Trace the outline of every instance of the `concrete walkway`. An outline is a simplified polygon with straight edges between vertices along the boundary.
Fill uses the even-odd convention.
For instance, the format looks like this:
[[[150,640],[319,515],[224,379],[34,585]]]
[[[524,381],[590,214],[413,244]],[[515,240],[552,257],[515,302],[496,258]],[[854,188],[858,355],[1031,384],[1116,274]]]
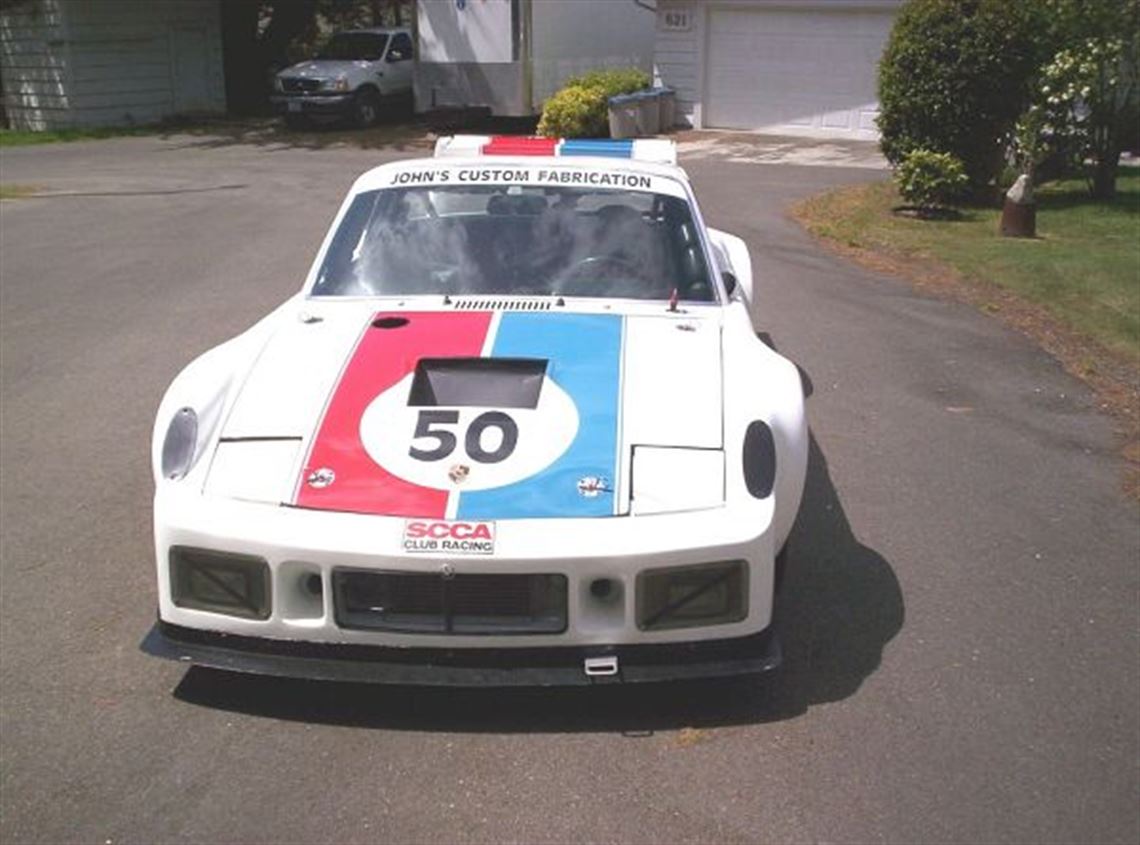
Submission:
[[[675,134],[680,158],[686,161],[721,161],[735,163],[772,164],[888,170],[888,165],[875,142],[857,141],[823,140],[732,131],[690,130]]]

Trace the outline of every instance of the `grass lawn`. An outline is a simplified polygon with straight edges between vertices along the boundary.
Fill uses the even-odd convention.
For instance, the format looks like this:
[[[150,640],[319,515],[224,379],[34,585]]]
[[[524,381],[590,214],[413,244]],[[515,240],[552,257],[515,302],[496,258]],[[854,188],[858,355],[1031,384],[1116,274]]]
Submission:
[[[793,212],[812,233],[859,252],[942,264],[982,290],[994,284],[1044,308],[1057,322],[1096,342],[1132,365],[1140,365],[1140,168],[1120,168],[1117,199],[1104,204],[1090,201],[1084,181],[1064,181],[1047,185],[1038,190],[1037,240],[1005,238],[998,235],[999,209],[967,209],[960,220],[925,221],[891,213],[902,202],[890,182],[844,188],[804,201]]]
[[[16,199],[34,195],[37,191],[36,186],[16,184],[0,184],[0,199]]]

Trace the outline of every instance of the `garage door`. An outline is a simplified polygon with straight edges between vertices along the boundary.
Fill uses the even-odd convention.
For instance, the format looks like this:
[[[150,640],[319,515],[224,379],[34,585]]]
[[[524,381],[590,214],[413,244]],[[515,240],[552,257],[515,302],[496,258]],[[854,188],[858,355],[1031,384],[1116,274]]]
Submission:
[[[710,15],[707,45],[705,126],[743,129],[822,138],[877,139],[876,67],[894,19],[891,12],[850,10],[712,9]]]

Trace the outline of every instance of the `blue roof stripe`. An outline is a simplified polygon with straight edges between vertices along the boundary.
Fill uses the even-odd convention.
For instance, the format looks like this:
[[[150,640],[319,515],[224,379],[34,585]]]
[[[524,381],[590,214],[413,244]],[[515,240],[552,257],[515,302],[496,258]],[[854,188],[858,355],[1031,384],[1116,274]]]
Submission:
[[[568,139],[563,142],[559,150],[559,156],[589,156],[623,158],[633,158],[633,141],[629,139],[610,140],[602,139]]]

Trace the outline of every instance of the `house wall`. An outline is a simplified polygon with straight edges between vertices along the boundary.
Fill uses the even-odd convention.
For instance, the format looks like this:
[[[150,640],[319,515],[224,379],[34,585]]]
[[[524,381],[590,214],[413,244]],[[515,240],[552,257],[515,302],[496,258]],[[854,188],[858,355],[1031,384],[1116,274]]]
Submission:
[[[9,121],[14,127],[35,129],[150,123],[174,114],[225,111],[225,101],[220,29],[220,0],[29,0],[0,14],[0,51]]]
[[[506,63],[512,61],[512,0],[482,0],[478,3],[469,3],[461,9],[453,1],[444,3],[422,0],[416,4],[418,44],[418,61],[429,63]]]
[[[11,127],[23,129],[43,129],[67,124],[70,102],[70,83],[67,58],[68,50],[63,37],[63,13],[60,0],[31,0],[22,4],[0,10],[0,76],[2,80],[5,112]]]

